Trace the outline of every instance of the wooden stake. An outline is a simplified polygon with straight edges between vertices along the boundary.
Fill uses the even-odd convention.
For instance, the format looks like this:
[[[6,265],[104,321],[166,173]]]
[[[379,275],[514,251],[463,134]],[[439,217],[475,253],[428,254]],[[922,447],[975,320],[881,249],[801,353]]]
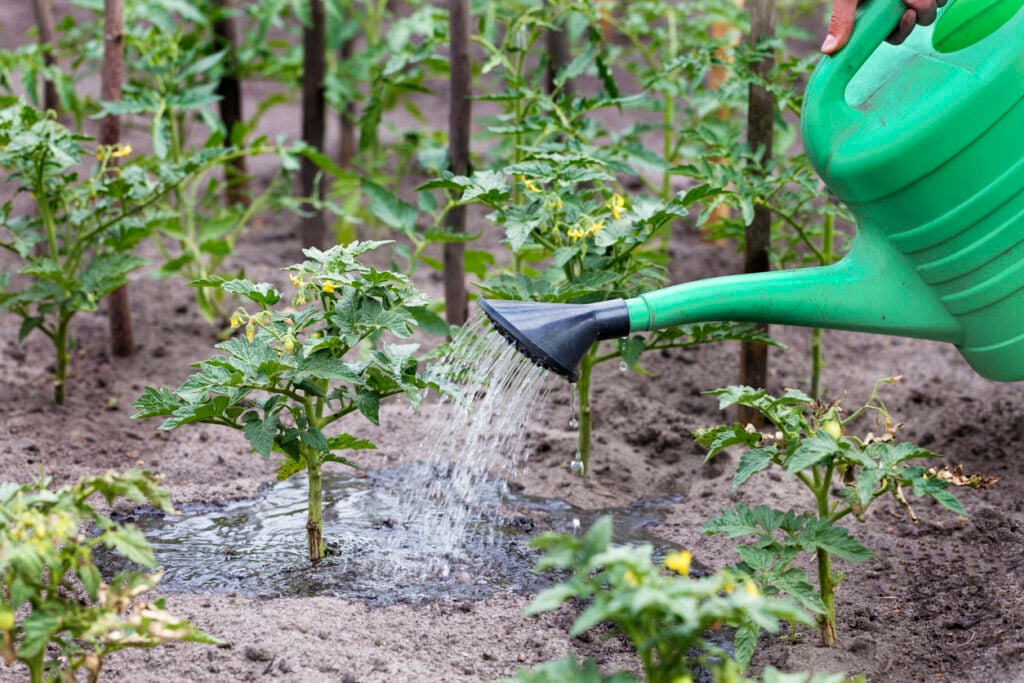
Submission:
[[[227,136],[226,144],[234,145],[233,130],[244,123],[242,87],[238,77],[237,44],[237,24],[233,12],[233,0],[215,0],[216,16],[212,26],[215,38],[215,50],[227,49],[224,74],[217,85],[217,93],[220,97],[219,104],[219,111]],[[229,206],[240,203],[248,207],[251,200],[247,162],[245,156],[240,156],[229,162],[225,169],[225,198]]]
[[[775,98],[771,92],[753,83],[749,87],[748,130],[748,144],[752,150],[760,150],[762,163],[767,163],[773,155],[772,143],[775,108]],[[755,207],[753,222],[746,228],[744,273],[764,272],[770,270],[768,250],[770,244],[771,211],[760,204]],[[756,387],[763,387],[767,384],[768,348],[764,344],[742,343],[740,364],[740,384]],[[751,44],[756,44],[764,38],[774,36],[776,18],[774,0],[750,0],[751,31],[749,39]],[[740,422],[760,426],[763,421],[759,414],[749,408],[741,407],[739,413]],[[753,65],[754,72],[763,77],[767,77],[775,61],[768,58]]]
[[[56,37],[52,9],[49,0],[32,0],[33,10],[37,27],[39,43],[44,51],[44,61],[47,66],[53,66],[56,62],[53,49],[56,44]],[[59,99],[55,85],[52,80],[44,78],[44,98],[43,103],[44,109],[51,110],[59,113]]]
[[[339,159],[340,165],[344,168],[351,167],[357,151],[356,124],[357,116],[355,99],[347,101],[340,114],[340,138]],[[354,36],[343,42],[339,49],[339,59],[343,62],[347,61],[354,57],[356,37]]]
[[[121,100],[124,65],[124,0],[104,0],[104,48],[101,81],[101,99],[110,103]],[[111,346],[113,356],[123,357],[131,355],[134,349],[128,290],[127,284],[110,293],[107,298]],[[120,142],[120,118],[116,115],[106,115],[101,122],[98,142],[102,145],[112,145]],[[109,165],[113,166],[117,159],[111,159]]]
[[[326,18],[323,0],[309,0],[311,22],[303,31],[304,53],[302,87],[302,140],[313,148],[322,152],[324,148],[325,117],[324,79],[326,71],[326,37],[325,32]],[[303,218],[300,230],[300,237],[303,247],[324,248],[326,233],[326,225],[323,211],[317,206],[306,204],[309,215]],[[324,196],[323,184],[318,182],[319,168],[311,161],[303,156],[300,170],[302,195],[320,201]]]
[[[470,167],[471,85],[472,73],[471,68],[469,30],[469,0],[449,0],[450,56],[449,158],[451,172],[460,175],[468,175]],[[448,323],[454,325],[463,325],[468,317],[468,298],[465,279],[464,245],[460,243],[445,243],[443,253],[446,315]],[[465,232],[465,207],[456,207],[446,215],[446,225],[454,232]]]

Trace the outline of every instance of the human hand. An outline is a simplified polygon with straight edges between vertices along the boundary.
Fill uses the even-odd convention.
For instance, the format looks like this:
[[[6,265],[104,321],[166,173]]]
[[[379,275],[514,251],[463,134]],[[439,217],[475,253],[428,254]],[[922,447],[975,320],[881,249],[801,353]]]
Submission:
[[[833,7],[828,29],[828,34],[821,48],[822,53],[831,55],[841,49],[847,42],[853,29],[858,0],[833,0]],[[887,41],[898,45],[906,39],[915,25],[927,26],[934,22],[938,8],[946,4],[946,0],[902,0],[907,7],[894,31],[888,36]],[[875,2],[880,2],[885,0],[871,0]]]

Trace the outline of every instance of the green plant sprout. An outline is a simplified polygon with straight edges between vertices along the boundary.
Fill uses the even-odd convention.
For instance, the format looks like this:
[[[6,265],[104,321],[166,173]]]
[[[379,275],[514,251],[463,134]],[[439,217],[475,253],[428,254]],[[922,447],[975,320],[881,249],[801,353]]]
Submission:
[[[756,639],[736,648],[735,658],[709,634],[721,625],[778,632],[781,621],[813,624],[813,620],[793,601],[763,595],[751,579],[743,579],[726,569],[710,576],[690,577],[691,555],[686,551],[672,551],[660,566],[654,563],[652,545],[624,546],[612,545],[612,518],[604,515],[584,535],[546,533],[530,543],[544,552],[535,570],[560,570],[571,574],[565,581],[541,592],[526,609],[527,616],[554,610],[569,600],[581,600],[586,606],[575,620],[568,634],[575,637],[602,624],[609,624],[634,647],[643,671],[642,679],[622,670],[605,678],[591,659],[581,663],[573,656],[518,673],[514,680],[523,683],[561,682],[628,683],[641,680],[651,683],[692,683],[703,670],[711,673],[715,681],[743,683],[749,680],[742,675],[752,655]],[[766,683],[782,681],[807,682],[809,675],[785,678],[769,668],[762,680]],[[815,682],[841,683],[844,675],[811,678]]]
[[[730,446],[745,446],[731,485],[736,491],[755,474],[777,466],[794,477],[813,495],[813,508],[807,512],[776,510],[763,505],[751,507],[742,504],[718,514],[702,528],[706,534],[724,534],[729,538],[753,537],[752,541],[734,546],[742,561],[732,569],[741,576],[752,578],[766,594],[785,592],[817,616],[823,644],[830,647],[837,643],[835,589],[842,576],[832,568],[832,557],[859,563],[875,556],[838,522],[849,515],[862,522],[870,505],[880,498],[891,497],[915,523],[918,519],[905,494],[928,497],[959,516],[967,514],[949,487],[986,488],[1000,479],[964,475],[960,468],[924,468],[909,461],[940,456],[920,447],[896,440],[897,427],[879,396],[879,387],[901,380],[897,377],[877,381],[866,404],[844,419],[839,401],[819,402],[793,389],[778,398],[748,387],[730,387],[709,393],[718,396],[720,409],[742,404],[758,411],[775,431],[761,432],[738,423],[696,431],[697,443],[708,450],[708,461]],[[885,430],[880,434],[869,433],[861,438],[848,433],[848,428],[859,418],[873,415]],[[792,565],[804,553],[816,556],[818,589],[813,588],[804,569]]]
[[[199,370],[175,390],[148,387],[136,403],[135,418],[166,417],[160,429],[170,430],[194,422],[225,426],[242,431],[254,451],[268,459],[273,452],[283,456],[278,469],[279,480],[305,470],[309,484],[306,532],[309,559],[314,562],[326,556],[327,545],[323,535],[321,469],[328,461],[359,467],[341,452],[376,448],[372,442],[347,433],[332,433],[331,426],[356,411],[373,424],[379,424],[379,403],[391,396],[405,395],[413,407],[418,406],[427,381],[419,374],[418,344],[390,344],[384,335],[407,339],[421,320],[437,324],[436,316],[426,308],[431,299],[414,288],[405,276],[361,264],[357,257],[388,242],[360,242],[327,250],[308,249],[306,262],[286,268],[296,291],[291,308],[274,310],[282,295],[271,284],[215,278],[195,283],[199,286],[215,286],[250,300],[257,310],[238,308],[232,317],[232,326],[245,332],[216,346],[223,354],[195,364]]]
[[[222,642],[195,628],[190,622],[168,613],[163,599],[148,602],[141,597],[157,585],[162,573],[125,572],[105,583],[94,561],[93,550],[102,547],[115,550],[133,562],[151,569],[157,566],[150,546],[136,526],[118,522],[98,512],[88,501],[97,494],[109,505],[119,498],[153,505],[167,513],[174,513],[168,492],[159,486],[159,479],[146,471],[130,470],[123,473],[110,472],[87,478],[55,491],[48,488],[50,480],[45,477],[25,486],[10,482],[0,482],[0,651],[7,666],[18,660],[28,667],[31,682],[76,680],[75,672],[84,669],[90,681],[98,681],[107,655],[126,648],[151,648],[172,640],[215,644]],[[48,647],[59,651],[60,658],[48,658]],[[91,525],[98,533],[87,536],[83,525]]]

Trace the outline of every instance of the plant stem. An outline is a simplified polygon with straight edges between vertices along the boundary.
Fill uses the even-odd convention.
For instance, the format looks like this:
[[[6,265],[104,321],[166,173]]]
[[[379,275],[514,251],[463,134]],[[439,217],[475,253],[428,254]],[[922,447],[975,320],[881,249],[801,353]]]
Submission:
[[[824,365],[822,353],[822,330],[817,328],[812,331],[811,346],[811,360],[812,364],[811,375],[811,397],[817,399],[821,399],[821,376]],[[823,222],[822,248],[820,254],[821,266],[830,266],[834,258],[833,250],[834,232],[834,216],[830,214],[825,214]]]
[[[58,405],[64,405],[66,397],[66,381],[69,358],[68,341],[68,330],[71,316],[61,311],[53,341],[56,349],[54,400]]]
[[[820,597],[826,609],[826,613],[818,617],[823,645],[827,647],[833,647],[837,642],[836,633],[835,584],[831,564],[830,554],[819,546],[817,552],[817,565]],[[829,491],[833,474],[833,468],[829,466],[815,491],[819,519],[829,518]]]
[[[322,485],[319,459],[318,454],[303,448],[303,455],[307,465],[307,473],[309,486],[308,495],[308,512],[306,528],[309,558],[311,562],[316,563],[325,556],[325,550],[323,538],[322,499]]]
[[[583,477],[590,473],[589,463],[591,448],[592,414],[590,395],[590,385],[592,370],[595,364],[595,354],[598,344],[594,344],[590,350],[581,360],[579,377],[576,386],[579,410],[578,450],[583,466]]]

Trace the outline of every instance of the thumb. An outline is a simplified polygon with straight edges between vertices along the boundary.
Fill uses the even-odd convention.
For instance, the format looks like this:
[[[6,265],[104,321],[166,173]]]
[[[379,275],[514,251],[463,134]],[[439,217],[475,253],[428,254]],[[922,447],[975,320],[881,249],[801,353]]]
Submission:
[[[828,34],[821,48],[822,52],[826,54],[834,54],[847,43],[853,28],[858,0],[834,0],[828,28]]]

